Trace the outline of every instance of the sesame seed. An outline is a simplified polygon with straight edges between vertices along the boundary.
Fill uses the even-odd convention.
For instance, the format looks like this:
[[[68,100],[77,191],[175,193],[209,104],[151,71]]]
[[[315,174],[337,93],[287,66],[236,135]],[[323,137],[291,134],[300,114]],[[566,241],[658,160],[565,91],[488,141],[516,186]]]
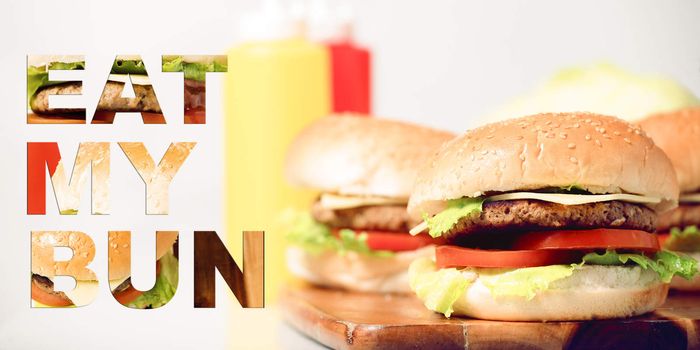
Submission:
[[[573,149],[577,146],[573,143],[569,143],[567,147],[570,149]]]
[[[488,150],[484,150],[480,153],[483,155],[486,155],[488,152]]]
[[[580,124],[578,123],[576,123],[574,124],[573,125],[574,128],[579,128],[580,126]]]
[[[631,140],[629,138],[625,138],[623,139],[626,143],[631,144]]]
[[[522,140],[524,137],[521,135],[519,135],[515,138],[518,140]]]
[[[573,163],[577,163],[578,161],[576,157],[570,157],[569,160]]]
[[[587,120],[586,118],[584,122],[587,123],[591,123],[591,119],[589,118],[587,118]]]
[[[562,133],[559,134],[559,137],[563,139],[566,139],[567,137],[567,133],[562,132]]]
[[[616,131],[615,131],[612,133],[616,136],[620,136],[620,132]]]
[[[586,134],[585,137],[586,140],[589,141],[591,140],[591,136],[588,134]]]
[[[602,147],[602,143],[597,139],[595,141],[596,145],[599,145],[597,146]]]
[[[490,139],[494,137],[494,136],[492,133],[491,135],[487,135],[487,139]]]

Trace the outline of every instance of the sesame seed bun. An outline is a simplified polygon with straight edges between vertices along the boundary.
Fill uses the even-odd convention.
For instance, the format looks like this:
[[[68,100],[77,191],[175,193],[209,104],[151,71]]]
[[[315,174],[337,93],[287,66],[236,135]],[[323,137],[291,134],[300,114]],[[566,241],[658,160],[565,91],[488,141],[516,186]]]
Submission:
[[[675,168],[679,186],[681,193],[697,192],[700,188],[700,106],[666,113],[655,114],[639,122],[639,124],[661,149],[667,154]]]
[[[94,280],[94,274],[89,270],[83,268],[95,258],[95,249],[93,241],[86,234],[75,231],[38,231],[32,233],[32,256],[31,265],[32,273],[47,277],[53,277],[57,275],[65,275],[72,276],[81,281]],[[131,247],[129,235],[121,233],[114,235],[109,235],[109,246],[110,254],[108,267],[110,280],[117,280],[125,278],[131,275],[130,257]],[[156,259],[159,259],[171,249],[176,240],[178,235],[177,231],[165,231],[157,235],[162,238],[156,240]],[[74,251],[70,264],[63,263],[54,261],[54,246],[72,247]]]
[[[299,186],[318,189],[322,191],[347,195],[364,195],[406,198],[410,195],[417,171],[442,143],[455,136],[450,133],[398,121],[355,115],[347,114],[323,118],[306,127],[293,141],[289,147],[285,162],[285,175],[290,182]]]
[[[654,310],[665,302],[669,287],[660,280],[656,272],[638,267],[614,266],[584,266],[565,279],[553,282],[546,290],[539,292],[530,300],[521,296],[494,296],[480,279],[476,279],[458,299],[453,306],[454,314],[482,319],[510,321],[568,321],[619,318],[629,317],[643,314]]]
[[[660,198],[661,202],[651,207],[658,212],[663,212],[676,206],[678,201],[678,186],[673,167],[667,157],[640,128],[617,118],[584,112],[578,113],[551,113],[529,116],[486,125],[470,131],[444,145],[419,173],[408,207],[410,216],[420,217],[423,212],[432,215],[444,209],[445,201],[465,197],[478,197],[489,192],[527,191],[550,187],[568,187],[574,185],[596,194],[609,193],[626,193]]]

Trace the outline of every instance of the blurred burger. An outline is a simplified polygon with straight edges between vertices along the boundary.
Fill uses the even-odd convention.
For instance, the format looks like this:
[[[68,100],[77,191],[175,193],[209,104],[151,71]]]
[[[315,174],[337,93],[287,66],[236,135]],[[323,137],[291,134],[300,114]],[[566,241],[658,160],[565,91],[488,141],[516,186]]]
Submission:
[[[696,259],[700,259],[700,232],[698,228],[700,222],[700,106],[673,112],[658,114],[651,116],[640,122],[641,127],[668,156],[675,168],[680,191],[679,207],[666,213],[659,218],[658,229],[660,233],[659,237],[665,249],[685,253]],[[700,290],[700,276],[689,281],[679,278],[674,278],[671,283],[671,287],[683,290]]]
[[[323,118],[304,129],[291,144],[285,162],[286,177],[292,183],[299,186],[316,189],[321,192],[318,198],[311,206],[310,213],[298,214],[293,218],[288,238],[290,245],[287,256],[289,269],[294,274],[312,283],[351,290],[382,292],[409,292],[407,270],[410,262],[419,257],[431,257],[434,251],[434,239],[426,236],[410,236],[407,231],[415,224],[407,215],[406,206],[417,170],[441,144],[455,135],[406,123],[363,116],[342,115]]]
[[[82,268],[90,257],[90,254],[76,254],[71,258],[74,263],[57,265],[54,260],[53,246],[68,246],[69,241],[73,246],[81,247],[88,244],[80,233],[67,231],[57,232],[47,231],[32,235],[32,261],[31,294],[34,307],[59,307],[82,306],[90,303],[98,292],[98,282]],[[131,285],[130,246],[129,234],[109,235],[110,254],[109,259],[109,285],[113,295],[121,304],[138,309],[157,308],[167,303],[174,295],[178,282],[178,262],[173,250],[173,246],[178,236],[177,232],[160,232],[156,243],[157,273],[155,286],[147,292],[138,291]],[[75,276],[76,282],[75,288],[69,291],[62,292],[54,290],[54,276],[61,275]]]
[[[445,144],[420,172],[408,206],[410,216],[425,219],[412,233],[425,232],[433,237],[446,239],[448,244],[437,246],[435,260],[424,258],[414,261],[409,270],[410,286],[429,309],[449,316],[453,314],[485,319],[516,321],[581,320],[626,317],[650,312],[665,301],[669,282],[675,274],[690,279],[696,272],[696,261],[661,249],[654,234],[657,214],[677,205],[678,189],[673,168],[667,157],[640,129],[616,118],[587,113],[538,114],[488,125],[471,131]]]

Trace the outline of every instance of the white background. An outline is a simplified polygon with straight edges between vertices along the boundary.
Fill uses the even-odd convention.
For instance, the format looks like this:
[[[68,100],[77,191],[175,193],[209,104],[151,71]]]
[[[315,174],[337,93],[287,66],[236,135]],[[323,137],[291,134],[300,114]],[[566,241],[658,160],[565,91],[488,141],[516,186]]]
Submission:
[[[245,348],[302,347],[301,339],[280,339],[274,310],[241,310],[219,278],[219,308],[207,310],[192,309],[192,229],[222,230],[221,190],[222,172],[221,97],[213,94],[221,86],[221,78],[209,78],[208,124],[204,126],[181,126],[181,78],[150,70],[160,101],[170,122],[167,126],[141,125],[136,118],[120,117],[114,126],[45,126],[25,124],[25,54],[88,54],[84,88],[88,111],[93,110],[114,54],[142,54],[148,67],[158,67],[159,54],[176,53],[222,54],[236,42],[235,27],[241,13],[256,6],[256,2],[239,0],[157,1],[122,0],[105,2],[4,1],[0,10],[2,100],[3,114],[0,118],[0,138],[2,154],[0,221],[5,228],[0,236],[0,277],[0,349],[28,349],[51,345],[55,348],[157,348],[166,344],[175,348],[223,348],[228,341]],[[525,91],[561,66],[607,60],[634,71],[659,73],[673,77],[700,95],[700,2],[694,1],[457,1],[385,1],[355,0],[357,40],[371,48],[374,54],[375,113],[459,131],[477,123],[479,117],[514,95]],[[151,237],[155,229],[181,230],[181,282],[176,297],[165,308],[149,311],[128,310],[114,303],[108,295],[106,283],[95,304],[78,310],[38,310],[29,308],[29,231],[41,229],[75,229],[91,233],[97,245],[98,260],[93,267],[99,276],[106,276],[106,229],[131,229],[136,237]],[[69,167],[79,141],[145,141],[154,158],[160,157],[170,141],[198,141],[198,145],[178,173],[171,187],[171,216],[154,218],[143,215],[143,184],[118,147],[112,146],[112,216],[59,217],[49,201],[47,216],[26,216],[26,141],[58,141]],[[134,246],[136,286],[147,287],[152,284],[152,271],[147,268],[154,241],[142,238]]]

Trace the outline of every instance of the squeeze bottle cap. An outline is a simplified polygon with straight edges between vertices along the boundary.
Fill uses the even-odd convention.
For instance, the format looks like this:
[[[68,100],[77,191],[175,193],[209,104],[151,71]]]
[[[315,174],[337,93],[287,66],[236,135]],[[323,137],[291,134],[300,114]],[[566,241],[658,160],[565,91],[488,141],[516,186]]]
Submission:
[[[261,9],[243,15],[239,23],[239,39],[243,41],[260,41],[286,39],[301,36],[301,29],[298,22],[289,10],[285,9],[277,0],[265,0]]]
[[[352,32],[353,14],[350,4],[346,1],[336,2],[334,7],[331,0],[311,0],[307,13],[306,28],[308,40],[326,42],[335,42],[350,41],[352,38]]]

